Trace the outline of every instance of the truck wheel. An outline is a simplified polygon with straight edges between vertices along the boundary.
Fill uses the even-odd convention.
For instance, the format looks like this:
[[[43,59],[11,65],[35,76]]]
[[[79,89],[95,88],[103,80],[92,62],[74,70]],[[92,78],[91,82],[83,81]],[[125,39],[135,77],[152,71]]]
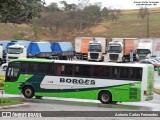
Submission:
[[[34,91],[33,87],[29,86],[25,86],[27,87],[24,87],[22,91],[25,98],[32,98],[34,95]]]
[[[111,93],[107,91],[102,91],[104,92],[100,92],[99,97],[100,102],[104,104],[108,104],[112,102],[112,97]]]

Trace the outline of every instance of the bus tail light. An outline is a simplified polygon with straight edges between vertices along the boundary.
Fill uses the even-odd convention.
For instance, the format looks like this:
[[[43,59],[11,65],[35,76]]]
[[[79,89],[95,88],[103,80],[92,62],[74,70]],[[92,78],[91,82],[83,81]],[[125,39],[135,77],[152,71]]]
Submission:
[[[145,89],[144,94],[145,95],[147,95],[147,91]]]

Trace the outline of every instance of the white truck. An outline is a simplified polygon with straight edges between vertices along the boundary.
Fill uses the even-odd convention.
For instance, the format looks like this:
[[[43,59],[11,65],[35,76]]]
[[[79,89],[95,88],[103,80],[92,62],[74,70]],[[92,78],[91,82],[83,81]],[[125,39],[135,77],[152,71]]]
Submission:
[[[110,62],[126,62],[130,61],[130,52],[133,51],[133,61],[136,61],[137,60],[136,51],[138,44],[138,39],[136,38],[112,38],[112,40],[113,41],[109,42],[108,46],[107,61]]]
[[[76,38],[75,39],[75,50],[77,59],[85,59],[91,61],[91,60],[94,61],[103,61],[104,59],[104,54],[106,53],[106,49],[107,39],[102,37],[78,37]]]
[[[139,42],[137,50],[137,54],[139,58],[139,60],[140,60],[152,57],[159,57],[160,55],[160,38],[142,38],[144,39],[139,39]]]
[[[106,54],[106,47],[107,39],[105,38],[100,37],[96,37],[95,36],[94,41],[91,41],[88,46],[88,60],[91,61],[104,61],[104,54]]]
[[[7,57],[6,58],[8,59],[6,59],[8,63],[10,60],[21,58],[27,58],[27,47],[23,45],[15,44],[16,45],[12,45],[8,47],[7,52]]]

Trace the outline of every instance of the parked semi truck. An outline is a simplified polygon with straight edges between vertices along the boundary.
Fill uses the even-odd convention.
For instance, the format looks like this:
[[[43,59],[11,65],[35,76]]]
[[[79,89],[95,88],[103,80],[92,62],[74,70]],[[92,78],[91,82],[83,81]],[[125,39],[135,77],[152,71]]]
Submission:
[[[42,58],[51,59],[55,59],[56,56],[56,59],[67,59],[69,55],[70,56],[73,56],[74,54],[74,50],[72,44],[69,42],[60,42],[52,43],[52,44],[49,42],[33,42],[23,41],[25,42],[20,42],[16,44],[12,45],[9,46],[7,50],[7,55],[8,61],[13,60],[11,59],[26,58]]]
[[[35,57],[38,58],[46,58],[50,56],[52,52],[51,48],[51,44],[48,42],[36,42],[24,41],[22,42],[17,42],[16,44],[8,46],[7,51],[7,60],[9,61],[13,59],[24,58],[28,58],[26,57],[31,58]]]
[[[104,55],[106,52],[106,46],[107,42],[106,38],[96,37],[77,37],[75,40],[75,50],[77,59],[85,59],[97,61],[103,61],[104,59],[103,53]]]
[[[132,50],[133,53],[133,61],[137,61],[136,50],[138,46],[138,39],[136,38],[113,38],[111,42],[109,42],[108,48],[107,59],[108,61],[117,62],[125,62],[130,61],[130,54]]]
[[[137,54],[140,60],[152,57],[159,57],[160,55],[160,38],[142,38],[144,39],[139,39],[139,42],[137,50]]]
[[[105,38],[100,37],[96,37],[95,39],[94,37],[94,41],[91,41],[88,46],[88,60],[97,61],[104,61],[104,54],[106,54],[107,39]]]

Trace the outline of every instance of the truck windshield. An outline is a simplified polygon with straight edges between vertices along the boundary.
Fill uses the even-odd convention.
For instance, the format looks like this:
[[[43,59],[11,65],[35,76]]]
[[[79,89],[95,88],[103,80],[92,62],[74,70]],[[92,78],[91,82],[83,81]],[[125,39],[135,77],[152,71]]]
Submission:
[[[93,44],[91,45],[90,43],[89,47],[89,51],[101,52],[101,44]]]
[[[137,49],[137,54],[150,54],[150,50],[148,49]]]
[[[109,51],[107,52],[116,52],[120,53],[122,50],[121,46],[109,46]]]
[[[19,54],[23,52],[22,48],[8,48],[7,51],[7,53],[12,54]]]

